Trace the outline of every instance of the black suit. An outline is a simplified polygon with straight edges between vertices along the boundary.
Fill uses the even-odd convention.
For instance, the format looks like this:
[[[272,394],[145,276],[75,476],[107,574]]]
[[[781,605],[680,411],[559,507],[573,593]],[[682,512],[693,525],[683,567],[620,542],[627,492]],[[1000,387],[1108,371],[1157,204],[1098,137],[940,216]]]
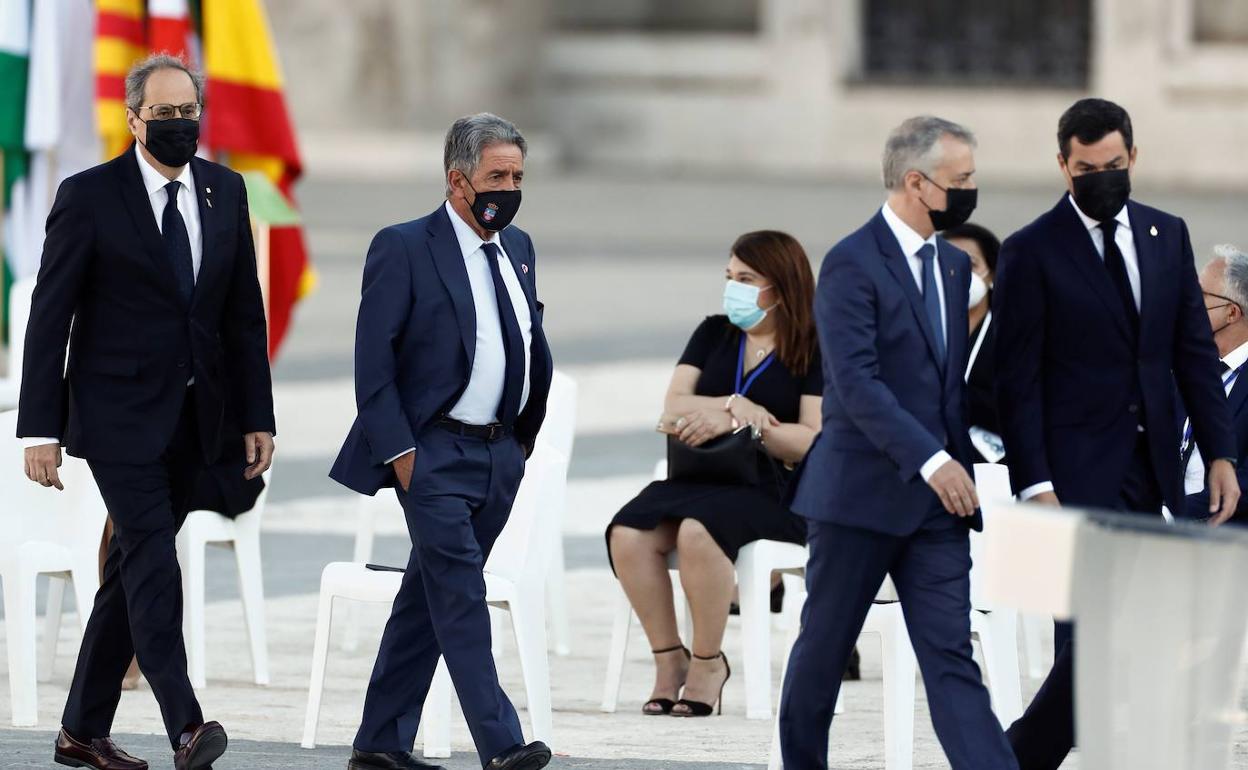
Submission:
[[[28,327],[17,435],[59,438],[70,454],[87,459],[115,524],[104,576],[84,638],[63,721],[70,733],[81,739],[108,736],[124,673],[134,653],[160,705],[172,743],[187,724],[203,720],[188,680],[182,634],[182,600],[174,540],[202,468],[239,457],[244,432],[275,431],[265,323],[242,177],[223,167],[197,158],[191,164],[201,226],[202,258],[191,301],[183,300],[132,148],[113,160],[65,180],[48,219],[45,245]]]
[[[1236,474],[1241,490],[1248,490],[1248,376],[1248,367],[1236,379],[1227,398],[1232,418],[1232,426],[1236,448],[1234,455],[1237,459]],[[1187,496],[1185,510],[1179,514],[1194,519],[1209,519],[1209,493],[1207,487],[1199,492]],[[1240,499],[1235,513],[1229,523],[1239,525],[1248,525],[1248,495],[1242,495]],[[1185,412],[1181,412],[1179,423],[1182,424],[1186,418]]]
[[[1163,502],[1175,511],[1183,504],[1174,385],[1192,413],[1196,439],[1205,458],[1234,457],[1229,415],[1219,375],[1219,365],[1197,277],[1186,225],[1181,219],[1131,201],[1127,208],[1140,273],[1138,320],[1114,285],[1111,271],[1071,201],[1064,195],[1054,208],[1006,240],[1001,249],[994,301],[998,404],[1014,492],[1019,493],[1040,482],[1051,481],[1062,504],[1158,514]],[[1007,732],[1023,770],[1057,769],[1074,742],[1072,652],[1067,624],[1060,624],[1058,657],[1051,673],[1022,718]]]

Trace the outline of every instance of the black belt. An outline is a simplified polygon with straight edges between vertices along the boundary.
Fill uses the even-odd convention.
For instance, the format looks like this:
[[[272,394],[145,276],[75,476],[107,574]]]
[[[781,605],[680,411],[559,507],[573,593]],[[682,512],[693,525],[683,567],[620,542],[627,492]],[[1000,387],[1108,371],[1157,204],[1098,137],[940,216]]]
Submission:
[[[442,417],[435,423],[442,429],[461,436],[492,441],[497,441],[511,434],[511,430],[507,427],[500,423],[493,423],[486,425],[472,425],[447,417]]]

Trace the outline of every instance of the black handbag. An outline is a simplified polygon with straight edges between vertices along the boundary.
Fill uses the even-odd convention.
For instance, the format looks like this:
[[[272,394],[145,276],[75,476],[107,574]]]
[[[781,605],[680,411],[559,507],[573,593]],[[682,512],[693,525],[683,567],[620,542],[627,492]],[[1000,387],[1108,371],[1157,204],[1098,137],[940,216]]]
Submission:
[[[675,436],[669,435],[667,444],[668,480],[731,485],[756,485],[760,484],[759,455],[762,450],[761,438],[756,436],[750,426],[746,425],[731,433],[726,434],[696,447],[691,447]]]

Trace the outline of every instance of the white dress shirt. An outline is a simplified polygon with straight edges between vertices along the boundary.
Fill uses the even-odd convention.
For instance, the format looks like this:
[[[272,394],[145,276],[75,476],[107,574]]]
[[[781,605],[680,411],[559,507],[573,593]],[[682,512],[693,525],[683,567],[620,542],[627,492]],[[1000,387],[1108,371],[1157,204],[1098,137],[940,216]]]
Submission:
[[[1118,225],[1115,230],[1114,241],[1122,255],[1137,310],[1141,309],[1141,284],[1139,262],[1129,218],[1128,209],[1125,204],[1114,218]],[[1068,194],[1068,200],[1087,230],[1097,252],[1103,262],[1105,253],[1104,242],[1104,232],[1100,227],[1100,222],[1088,216],[1078,207],[1072,196]],[[1027,500],[1043,493],[1055,491],[1051,481],[1043,481],[1030,486],[1021,492],[1020,499]]]
[[[933,267],[940,307],[941,328],[934,331],[945,341],[948,350],[947,308],[941,272],[941,259],[935,233],[925,239],[908,225],[885,203],[881,210],[883,216],[906,258],[921,295],[923,291],[922,268],[922,260],[917,254],[924,245],[930,244],[935,252]],[[953,459],[943,448],[926,461],[920,468],[920,474],[926,483],[940,467]]]
[[[476,345],[469,382],[460,398],[448,413],[449,418],[471,425],[486,425],[496,422],[505,384],[506,358],[501,320],[492,274],[483,247],[484,242],[447,201],[445,205],[464,259],[471,288],[476,317]],[[500,272],[521,331],[524,351],[524,379],[520,407],[521,412],[527,403],[530,389],[532,322],[529,304],[512,263],[502,246],[499,233],[492,233],[489,241],[498,247]],[[388,462],[414,451],[414,446],[397,455]]]
[[[181,185],[178,191],[177,204],[188,234],[193,262],[193,276],[197,279],[202,261],[202,232],[191,164],[185,164],[176,180],[169,180],[147,161],[136,142],[134,150],[143,182],[149,199],[157,229],[163,234],[163,212],[169,197],[164,187],[171,181],[179,181]],[[51,437],[31,437],[23,439],[25,447],[59,443],[59,439]],[[193,377],[187,385],[194,382]]]
[[[1195,447],[1184,470],[1184,477],[1185,495],[1194,494],[1204,490],[1206,481],[1206,468],[1198,447]],[[1229,353],[1226,357],[1221,359],[1228,369],[1223,378],[1225,392],[1228,397],[1238,378],[1232,375],[1248,361],[1248,343],[1245,343]],[[1183,435],[1186,436],[1190,423],[1190,419],[1185,422]]]

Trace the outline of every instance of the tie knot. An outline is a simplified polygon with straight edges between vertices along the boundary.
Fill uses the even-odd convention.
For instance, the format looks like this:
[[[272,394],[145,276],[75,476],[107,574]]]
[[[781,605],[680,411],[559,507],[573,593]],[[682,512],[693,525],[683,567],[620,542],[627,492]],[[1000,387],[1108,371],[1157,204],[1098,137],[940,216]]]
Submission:
[[[499,257],[499,248],[495,243],[489,242],[484,242],[481,247],[488,259],[495,260]]]
[[[181,185],[180,181],[175,180],[168,183],[164,186],[170,201],[174,201],[180,191]]]
[[[934,258],[936,253],[935,249],[931,243],[924,243],[916,253],[916,256],[920,258],[924,263],[931,262]]]
[[[1114,238],[1118,223],[1115,219],[1110,219],[1099,223],[1098,227],[1102,230],[1107,238]]]

